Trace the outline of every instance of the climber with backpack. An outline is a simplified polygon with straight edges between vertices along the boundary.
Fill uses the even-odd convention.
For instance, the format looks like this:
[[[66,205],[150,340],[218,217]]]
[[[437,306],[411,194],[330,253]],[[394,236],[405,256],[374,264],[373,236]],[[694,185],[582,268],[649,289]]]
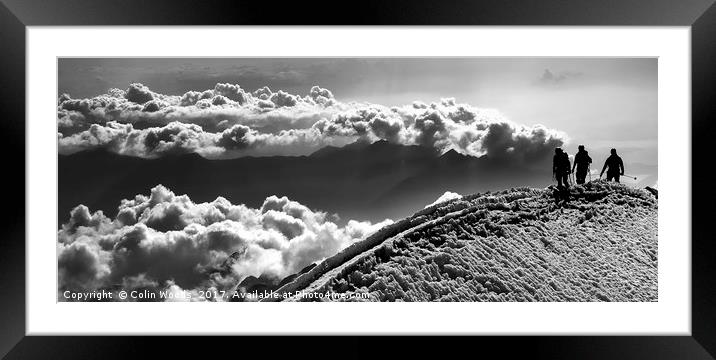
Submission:
[[[577,184],[584,184],[586,179],[587,174],[589,171],[590,165],[592,162],[592,160],[588,153],[585,149],[584,145],[579,145],[577,153],[574,158],[574,164],[572,168],[573,174],[576,167],[576,171],[575,175]]]
[[[611,155],[607,159],[600,174],[600,179],[607,169],[607,181],[614,179],[615,182],[620,183],[620,176],[624,176],[624,167],[622,159],[617,154],[616,149],[612,148],[611,151]]]
[[[569,188],[569,182],[568,178],[571,171],[570,161],[567,153],[560,148],[555,148],[555,154],[553,158],[553,176],[557,178],[558,188]]]

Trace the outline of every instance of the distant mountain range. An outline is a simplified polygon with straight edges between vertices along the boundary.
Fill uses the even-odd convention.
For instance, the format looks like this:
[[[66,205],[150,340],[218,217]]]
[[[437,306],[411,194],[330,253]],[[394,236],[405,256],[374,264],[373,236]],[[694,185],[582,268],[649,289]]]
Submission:
[[[212,201],[220,195],[235,203],[242,203],[252,207],[259,207],[265,198],[272,195],[286,196],[312,208],[338,214],[342,220],[352,219],[378,221],[388,218],[398,219],[408,216],[433,201],[445,192],[471,193],[520,186],[545,187],[551,180],[551,158],[541,163],[516,165],[509,161],[463,155],[453,150],[440,154],[428,147],[399,145],[383,141],[372,142],[358,141],[343,147],[325,147],[308,156],[245,157],[232,159],[210,160],[195,154],[172,155],[156,159],[146,159],[121,155],[104,150],[85,151],[69,155],[59,155],[59,188],[58,217],[59,225],[67,221],[71,209],[80,204],[88,206],[92,211],[102,210],[108,215],[115,215],[121,199],[131,199],[138,194],[148,194],[150,189],[158,184],[163,184],[178,194],[187,194],[195,201]]]

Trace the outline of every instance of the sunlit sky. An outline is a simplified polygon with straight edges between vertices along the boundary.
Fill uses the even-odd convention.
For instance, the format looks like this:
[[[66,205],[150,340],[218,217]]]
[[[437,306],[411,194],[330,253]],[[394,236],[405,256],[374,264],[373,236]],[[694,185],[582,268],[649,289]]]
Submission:
[[[275,58],[271,59],[239,58],[208,59],[204,58],[124,58],[114,59],[88,58],[82,59],[61,59],[58,63],[58,93],[68,93],[75,98],[96,96],[114,87],[125,89],[131,82],[140,82],[156,92],[179,95],[187,91],[211,89],[218,82],[235,83],[250,91],[265,85],[275,91],[280,89],[303,96],[314,84],[330,89],[340,102],[365,101],[391,106],[409,104],[416,100],[428,103],[449,97],[476,107],[497,109],[510,120],[527,125],[540,124],[566,132],[570,139],[566,149],[573,154],[578,144],[585,144],[597,163],[607,157],[609,147],[616,147],[628,163],[657,164],[657,58],[318,58]]]

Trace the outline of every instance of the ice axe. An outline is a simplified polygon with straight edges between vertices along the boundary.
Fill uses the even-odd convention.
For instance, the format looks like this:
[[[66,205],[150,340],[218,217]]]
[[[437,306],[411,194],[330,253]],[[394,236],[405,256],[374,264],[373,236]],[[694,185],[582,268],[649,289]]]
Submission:
[[[625,175],[620,175],[622,176],[633,179],[633,180],[637,180],[637,177],[633,176]]]

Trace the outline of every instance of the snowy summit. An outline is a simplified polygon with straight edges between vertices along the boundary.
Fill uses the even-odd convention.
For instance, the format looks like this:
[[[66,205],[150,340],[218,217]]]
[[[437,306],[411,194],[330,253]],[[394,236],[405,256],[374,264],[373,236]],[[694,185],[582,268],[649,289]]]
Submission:
[[[599,181],[572,188],[569,202],[557,206],[552,188],[542,189],[521,188],[474,195],[439,203],[382,229],[365,240],[354,244],[282,286],[276,292],[283,294],[299,294],[287,297],[289,301],[327,300],[309,294],[332,293],[331,300],[416,301],[657,301],[657,200],[651,192]]]

